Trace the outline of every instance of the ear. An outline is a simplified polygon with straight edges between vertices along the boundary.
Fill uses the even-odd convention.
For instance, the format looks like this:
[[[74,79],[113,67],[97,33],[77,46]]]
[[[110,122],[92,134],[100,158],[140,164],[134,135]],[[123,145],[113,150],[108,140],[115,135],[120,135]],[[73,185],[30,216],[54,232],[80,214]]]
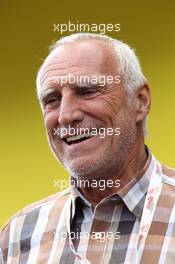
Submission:
[[[136,122],[138,122],[143,121],[148,114],[150,110],[151,106],[151,99],[149,86],[146,84],[144,85],[138,89],[137,93],[136,104],[136,114],[137,112],[136,118]]]

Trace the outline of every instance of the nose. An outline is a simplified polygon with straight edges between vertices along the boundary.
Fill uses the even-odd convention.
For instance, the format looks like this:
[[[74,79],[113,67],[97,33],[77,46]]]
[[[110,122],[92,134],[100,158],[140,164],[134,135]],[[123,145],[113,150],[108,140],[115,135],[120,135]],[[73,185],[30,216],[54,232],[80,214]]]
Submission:
[[[71,93],[69,92],[62,94],[62,98],[61,101],[59,114],[58,121],[60,125],[68,125],[74,122],[83,120],[85,115],[83,111],[81,110],[79,101],[77,97]]]

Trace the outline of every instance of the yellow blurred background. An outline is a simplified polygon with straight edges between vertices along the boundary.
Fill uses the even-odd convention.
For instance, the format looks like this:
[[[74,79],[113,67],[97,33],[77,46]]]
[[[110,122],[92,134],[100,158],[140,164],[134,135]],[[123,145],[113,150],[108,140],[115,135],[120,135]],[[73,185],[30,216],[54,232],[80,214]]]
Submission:
[[[171,0],[161,1],[113,1],[109,0],[104,2],[100,1],[29,1],[15,0],[17,1],[1,1],[0,17],[1,23],[1,50],[1,156],[0,218],[0,226],[17,211],[28,204],[45,197],[60,190],[53,185],[53,180],[68,176],[66,172],[54,158],[48,146],[45,135],[41,112],[35,94],[35,79],[37,70],[48,53],[48,47],[55,40],[62,36],[54,29],[54,24],[71,22],[88,23],[121,23],[121,31],[108,33],[113,37],[119,38],[135,48],[140,59],[143,70],[149,81],[152,91],[152,111],[148,121],[149,135],[147,143],[156,157],[165,164],[175,167],[174,153],[175,147],[175,86],[175,1]]]

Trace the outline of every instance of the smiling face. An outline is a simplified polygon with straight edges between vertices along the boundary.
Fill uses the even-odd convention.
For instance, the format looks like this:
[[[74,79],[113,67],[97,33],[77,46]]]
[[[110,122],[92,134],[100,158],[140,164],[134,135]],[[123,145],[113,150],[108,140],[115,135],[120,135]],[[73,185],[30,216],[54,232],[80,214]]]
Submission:
[[[100,40],[89,39],[87,40],[80,40],[72,43],[68,43],[58,47],[48,56],[43,65],[40,74],[40,88],[39,92],[41,101],[46,129],[51,147],[57,157],[68,170],[71,175],[88,178],[95,178],[102,177],[121,169],[127,161],[129,154],[136,143],[137,126],[136,117],[136,108],[128,106],[128,95],[126,89],[122,86],[122,82],[118,83],[109,83],[102,86],[98,83],[96,84],[92,83],[92,76],[114,76],[119,75],[118,67],[115,53],[112,47],[107,43]],[[69,127],[76,128],[88,128],[90,132],[94,127],[98,131],[102,128],[111,128],[114,132],[116,128],[120,128],[120,136],[115,133],[111,133],[103,138],[99,134],[82,138],[72,138],[68,136],[62,139],[55,133],[55,129],[64,129]],[[87,84],[81,85],[77,82],[73,83],[72,80],[68,79],[68,74],[75,77],[88,76],[91,81]],[[67,82],[61,85],[60,80],[61,76],[67,77]]]

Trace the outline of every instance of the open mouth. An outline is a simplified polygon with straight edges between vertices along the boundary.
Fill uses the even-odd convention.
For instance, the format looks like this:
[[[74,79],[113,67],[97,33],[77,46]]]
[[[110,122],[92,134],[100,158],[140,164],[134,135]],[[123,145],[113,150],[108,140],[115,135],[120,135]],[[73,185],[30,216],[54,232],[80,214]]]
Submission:
[[[88,134],[82,134],[84,135],[79,135],[69,136],[65,138],[63,138],[63,141],[69,145],[76,144],[83,141],[87,140],[92,137],[94,137],[94,135]]]

